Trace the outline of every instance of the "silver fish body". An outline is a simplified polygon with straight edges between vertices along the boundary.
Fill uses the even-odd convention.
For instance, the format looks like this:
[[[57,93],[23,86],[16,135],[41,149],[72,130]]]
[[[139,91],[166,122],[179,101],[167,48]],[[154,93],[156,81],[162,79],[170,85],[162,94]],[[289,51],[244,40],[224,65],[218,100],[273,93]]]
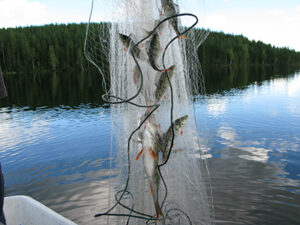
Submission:
[[[154,203],[157,219],[161,216],[163,217],[163,213],[159,204],[159,195],[160,177],[158,169],[159,154],[159,150],[157,146],[157,141],[160,137],[160,133],[159,126],[154,116],[155,115],[150,115],[147,119],[144,124],[144,129],[142,137],[143,153],[144,158],[143,156],[145,170],[148,178],[149,179],[150,191]],[[145,118],[147,116],[147,112],[143,117]],[[140,151],[139,155],[142,153]]]

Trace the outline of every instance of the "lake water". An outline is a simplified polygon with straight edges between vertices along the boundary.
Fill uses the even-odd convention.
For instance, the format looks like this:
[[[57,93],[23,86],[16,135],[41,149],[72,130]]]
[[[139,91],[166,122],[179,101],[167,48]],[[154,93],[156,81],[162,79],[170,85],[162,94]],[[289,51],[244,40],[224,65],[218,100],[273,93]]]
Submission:
[[[295,70],[264,68],[252,68],[235,70],[219,70],[203,69],[206,76],[206,96],[195,96],[194,106],[202,147],[206,150],[207,162],[211,178],[211,184],[214,206],[214,223],[219,224],[300,224],[300,73]],[[110,119],[110,107],[103,107],[100,98],[100,78],[95,75],[44,74],[42,75],[14,75],[4,76],[10,98],[0,100],[0,158],[5,178],[6,196],[21,194],[30,196],[79,224],[102,224],[103,220],[94,219],[93,215],[106,209],[102,199],[107,199],[109,167]]]

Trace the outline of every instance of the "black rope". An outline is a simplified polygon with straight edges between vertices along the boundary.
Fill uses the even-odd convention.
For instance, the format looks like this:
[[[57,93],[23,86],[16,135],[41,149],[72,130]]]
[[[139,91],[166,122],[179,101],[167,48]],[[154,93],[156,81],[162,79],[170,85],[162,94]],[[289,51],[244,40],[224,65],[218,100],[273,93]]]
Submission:
[[[177,17],[190,16],[195,18],[196,22],[178,35],[173,38],[165,47],[163,52],[162,61],[163,69],[166,71],[171,93],[170,121],[172,128],[172,138],[168,154],[165,161],[157,166],[160,178],[164,186],[165,191],[165,195],[162,202],[161,207],[162,209],[168,194],[167,186],[161,172],[161,167],[163,167],[168,161],[171,153],[175,135],[173,119],[174,98],[173,93],[173,89],[169,75],[165,63],[165,54],[170,45],[178,38],[186,33],[192,29],[198,23],[198,19],[196,15],[189,13],[183,13],[181,14],[177,14],[166,18],[162,20],[154,27],[152,31],[148,32],[148,35],[136,43],[132,48],[131,54],[135,62],[140,73],[140,85],[137,91],[133,96],[126,99],[116,96],[108,94],[110,91],[102,96],[102,100],[110,104],[120,104],[127,103],[138,107],[151,109],[151,111],[147,114],[140,124],[130,135],[128,139],[127,150],[128,169],[128,173],[126,183],[124,188],[116,193],[115,196],[116,203],[109,209],[103,213],[96,214],[95,217],[105,216],[109,216],[128,217],[127,224],[129,224],[130,218],[135,218],[145,220],[147,224],[157,224],[157,218],[151,215],[141,212],[134,210],[134,204],[130,207],[126,206],[121,202],[126,193],[133,199],[134,197],[131,192],[127,190],[129,184],[131,164],[130,159],[130,142],[133,136],[142,126],[145,122],[160,106],[160,104],[147,105],[143,105],[131,102],[139,96],[143,87],[143,73],[134,53],[135,48],[140,44],[152,36],[159,26],[167,21]],[[169,216],[171,211],[176,211],[182,214],[186,217],[190,224],[192,223],[188,215],[182,210],[178,208],[173,208],[168,210],[165,216],[162,220],[171,220]],[[118,205],[122,206],[123,208],[128,210],[129,214],[113,213],[110,212]],[[112,101],[113,98],[117,101]]]

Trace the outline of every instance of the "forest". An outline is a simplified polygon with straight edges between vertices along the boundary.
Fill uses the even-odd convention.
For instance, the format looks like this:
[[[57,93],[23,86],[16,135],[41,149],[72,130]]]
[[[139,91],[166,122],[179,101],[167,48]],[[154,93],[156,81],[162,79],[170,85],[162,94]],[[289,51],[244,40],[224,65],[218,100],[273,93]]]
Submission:
[[[264,43],[260,41],[250,41],[245,36],[239,35],[225,34],[221,32],[211,32],[208,37],[198,50],[199,57],[202,64],[218,64],[227,65],[231,66],[232,64],[241,65],[266,65],[281,66],[291,65],[300,66],[300,52],[287,48],[280,48]]]
[[[57,71],[70,73],[94,70],[93,65],[86,60],[83,53],[83,49],[85,36],[86,24],[53,24],[41,26],[37,26],[23,27],[0,29],[0,67],[5,74],[26,73],[32,73],[44,71]],[[199,59],[203,65],[229,66],[236,65],[271,65],[275,66],[290,65],[300,66],[300,52],[287,48],[278,48],[264,43],[260,41],[251,41],[240,35],[225,34],[220,32],[211,32],[208,37],[198,50]],[[108,29],[109,23],[102,23],[98,24],[90,24],[101,29]],[[201,32],[199,28],[196,32]],[[103,56],[103,52],[99,54]],[[108,32],[101,32],[106,34]]]

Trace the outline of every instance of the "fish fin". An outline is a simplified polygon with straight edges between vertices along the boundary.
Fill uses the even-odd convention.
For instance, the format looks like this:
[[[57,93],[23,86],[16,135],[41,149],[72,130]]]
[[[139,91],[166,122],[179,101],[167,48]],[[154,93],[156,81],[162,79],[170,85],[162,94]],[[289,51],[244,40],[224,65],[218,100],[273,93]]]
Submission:
[[[185,39],[187,39],[187,36],[185,35],[181,35],[177,37],[179,41],[180,39],[181,41],[181,37]]]
[[[142,154],[144,150],[144,148],[142,148],[140,152],[138,154],[136,158],[137,161]]]
[[[151,154],[154,159],[155,157],[155,160],[158,160],[158,158],[156,154],[150,146],[150,150],[149,148]]]

